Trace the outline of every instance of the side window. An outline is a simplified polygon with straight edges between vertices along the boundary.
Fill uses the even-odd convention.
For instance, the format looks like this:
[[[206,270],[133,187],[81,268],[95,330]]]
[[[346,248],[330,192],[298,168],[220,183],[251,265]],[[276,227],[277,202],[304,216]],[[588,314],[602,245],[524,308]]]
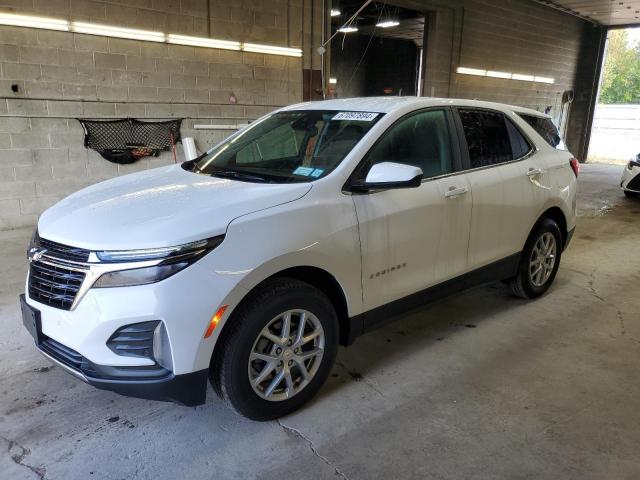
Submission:
[[[471,168],[477,168],[509,161],[513,159],[512,145],[505,117],[502,113],[482,110],[471,110],[459,109],[459,113],[469,152]]]
[[[517,127],[508,119],[506,119],[506,123],[511,143],[512,149],[512,156],[514,160],[520,159],[529,153],[533,148],[529,141],[525,138]]]
[[[552,147],[563,150],[565,149],[565,145],[556,127],[550,118],[540,117],[532,115],[519,114],[518,115],[524,120]]]
[[[398,122],[390,128],[368,154],[365,163],[367,171],[375,163],[392,162],[416,166],[422,169],[425,178],[433,177],[452,172],[452,158],[450,136],[445,110],[430,110],[415,114]]]

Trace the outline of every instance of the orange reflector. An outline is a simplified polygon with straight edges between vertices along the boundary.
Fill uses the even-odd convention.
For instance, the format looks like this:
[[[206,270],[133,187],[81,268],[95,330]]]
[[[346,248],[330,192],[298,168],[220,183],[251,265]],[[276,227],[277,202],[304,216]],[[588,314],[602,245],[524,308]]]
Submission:
[[[225,306],[220,307],[216,313],[212,317],[209,325],[205,333],[204,337],[205,339],[210,337],[227,309],[228,305],[223,305]]]

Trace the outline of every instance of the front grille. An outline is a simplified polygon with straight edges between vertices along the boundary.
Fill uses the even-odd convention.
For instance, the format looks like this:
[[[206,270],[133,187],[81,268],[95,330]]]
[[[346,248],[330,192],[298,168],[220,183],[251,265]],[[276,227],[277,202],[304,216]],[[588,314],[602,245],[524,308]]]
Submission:
[[[54,266],[34,261],[30,263],[29,282],[28,289],[30,298],[38,302],[57,308],[69,311],[85,277],[85,273],[68,269],[62,266]]]
[[[160,321],[149,321],[128,325],[120,328],[107,340],[107,345],[116,355],[148,358],[154,361],[153,350],[153,342],[154,332]]]
[[[40,238],[39,243],[39,247],[46,249],[45,257],[46,256],[54,258],[79,262],[84,262],[88,261],[90,252],[89,250],[63,245],[52,241]]]

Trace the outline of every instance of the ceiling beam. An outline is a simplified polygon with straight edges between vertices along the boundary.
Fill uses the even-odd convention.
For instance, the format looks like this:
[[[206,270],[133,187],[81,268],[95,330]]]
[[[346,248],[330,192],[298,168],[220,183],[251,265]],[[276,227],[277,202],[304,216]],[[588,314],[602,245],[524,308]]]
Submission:
[[[603,24],[587,16],[581,14],[571,9],[557,4],[550,0],[531,0],[535,3],[569,14],[582,19],[591,23],[599,26]]]

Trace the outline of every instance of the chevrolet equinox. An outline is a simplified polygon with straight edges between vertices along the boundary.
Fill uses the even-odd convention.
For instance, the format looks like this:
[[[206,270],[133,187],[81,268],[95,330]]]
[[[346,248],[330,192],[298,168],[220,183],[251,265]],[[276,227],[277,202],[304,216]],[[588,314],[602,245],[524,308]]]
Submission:
[[[575,227],[578,162],[568,153],[550,117],[531,109],[467,100],[390,97],[333,100],[293,105],[268,114],[223,141],[195,160],[112,179],[89,187],[67,197],[42,214],[27,252],[30,264],[25,293],[21,298],[23,322],[42,354],[73,375],[95,387],[148,399],[172,400],[189,406],[204,403],[208,380],[217,394],[242,415],[257,420],[274,419],[300,408],[318,392],[332,369],[337,349],[402,312],[481,283],[503,280],[518,296],[533,300],[551,286]]]

